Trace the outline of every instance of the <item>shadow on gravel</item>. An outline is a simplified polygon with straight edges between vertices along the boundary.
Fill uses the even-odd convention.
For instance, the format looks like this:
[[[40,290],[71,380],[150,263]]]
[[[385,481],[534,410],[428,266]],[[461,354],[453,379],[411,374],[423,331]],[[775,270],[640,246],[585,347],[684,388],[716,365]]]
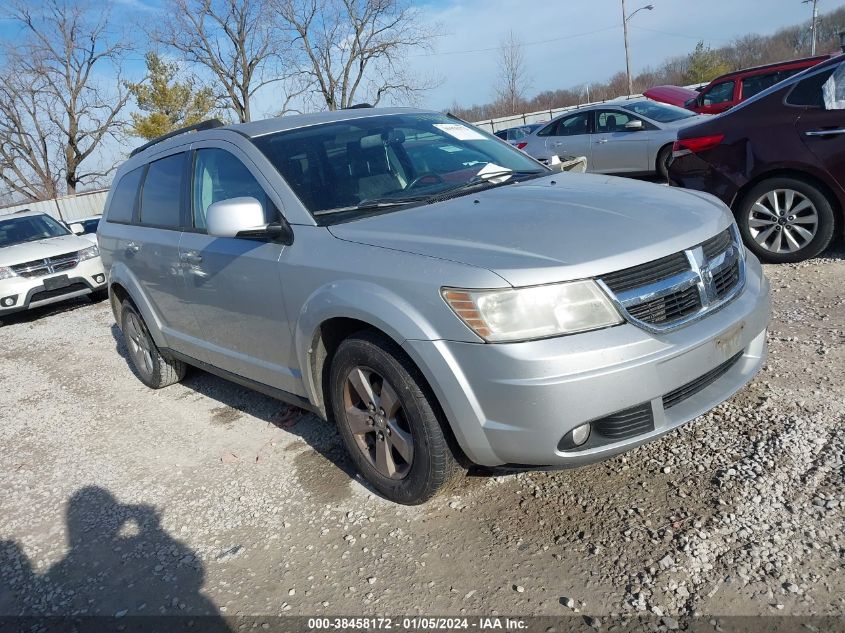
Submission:
[[[351,494],[350,482],[355,478],[373,493],[378,494],[362,479],[357,476],[357,472],[348,457],[341,439],[334,426],[325,422],[309,412],[287,405],[280,401],[196,368],[192,367],[181,384],[201,395],[218,402],[222,405],[208,421],[213,424],[232,423],[243,414],[247,414],[300,438],[315,452],[306,451],[298,456],[295,461],[298,480],[315,498],[326,503],[337,502]],[[137,373],[129,358],[123,335],[117,325],[113,323],[111,330],[117,352],[126,362],[137,378]]]
[[[120,504],[106,489],[90,486],[78,490],[67,502],[66,519],[69,550],[65,557],[40,574],[34,567],[17,542],[0,540],[0,616],[23,616],[30,618],[73,616],[102,616],[86,623],[92,628],[105,623],[101,617],[135,619],[131,616],[202,616],[204,631],[229,632],[230,628],[218,614],[216,606],[200,592],[205,574],[203,565],[190,548],[173,538],[161,527],[158,514],[152,506]]]

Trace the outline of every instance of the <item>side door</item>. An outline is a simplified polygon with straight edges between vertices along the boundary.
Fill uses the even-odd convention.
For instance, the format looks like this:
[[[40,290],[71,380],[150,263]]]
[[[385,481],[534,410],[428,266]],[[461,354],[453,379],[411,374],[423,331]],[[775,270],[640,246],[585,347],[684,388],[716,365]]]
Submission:
[[[594,110],[594,128],[591,137],[591,154],[592,164],[589,171],[605,173],[618,173],[650,171],[654,168],[649,163],[649,140],[652,134],[652,125],[629,112],[609,108]],[[643,128],[638,130],[628,130],[625,126],[632,121],[641,121]]]
[[[278,203],[268,194],[269,184],[250,160],[234,145],[220,141],[194,144],[190,189],[191,228],[185,230],[180,248],[180,259],[196,323],[198,338],[202,339],[203,351],[200,360],[240,376],[293,393],[301,394],[303,390],[292,342],[292,331],[285,309],[279,261],[285,245],[268,240],[211,237],[206,234],[206,212],[212,203],[238,197],[253,197],[263,204],[267,221],[275,221],[279,213]]]
[[[588,160],[588,168],[590,161],[590,149],[589,134],[591,111],[583,111],[560,118],[545,139],[545,144],[548,158],[555,155],[562,157],[571,157],[586,156]]]
[[[184,184],[187,179],[189,152],[183,149],[152,161],[146,167],[139,194],[137,220],[121,241],[122,257],[142,288],[144,295],[139,301],[145,301],[157,318],[169,346],[189,354],[191,333],[194,329],[193,316],[186,302],[186,289],[180,265],[179,244],[187,213],[187,200]]]
[[[845,62],[806,78],[797,83],[786,98],[786,104],[799,109],[796,124],[796,130],[802,142],[818,160],[820,165],[841,187],[845,189]],[[827,104],[825,98],[825,91],[828,97]]]
[[[713,85],[707,91],[702,93],[698,98],[696,111],[708,114],[716,114],[722,112],[736,104],[736,82],[733,80],[728,80]]]

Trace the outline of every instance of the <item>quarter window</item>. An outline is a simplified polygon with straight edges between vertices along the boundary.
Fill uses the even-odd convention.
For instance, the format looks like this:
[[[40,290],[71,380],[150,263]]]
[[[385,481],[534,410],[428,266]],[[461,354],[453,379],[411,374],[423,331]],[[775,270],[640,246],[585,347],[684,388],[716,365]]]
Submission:
[[[257,199],[263,206],[265,218],[268,222],[273,220],[268,212],[270,204],[265,192],[254,176],[241,161],[228,151],[215,148],[197,149],[194,167],[192,203],[194,227],[203,231],[206,227],[206,218],[208,207],[213,203],[237,197],[251,197]]]
[[[136,199],[143,172],[143,166],[136,169],[125,174],[118,182],[113,192],[108,211],[106,215],[109,221],[113,222],[128,223],[132,221]]]
[[[142,190],[141,199],[140,221],[142,224],[169,228],[176,228],[181,226],[180,215],[184,158],[184,153],[179,153],[150,163]]]
[[[727,81],[716,85],[704,94],[702,103],[706,106],[719,104],[729,102],[733,100],[735,84],[735,81]]]

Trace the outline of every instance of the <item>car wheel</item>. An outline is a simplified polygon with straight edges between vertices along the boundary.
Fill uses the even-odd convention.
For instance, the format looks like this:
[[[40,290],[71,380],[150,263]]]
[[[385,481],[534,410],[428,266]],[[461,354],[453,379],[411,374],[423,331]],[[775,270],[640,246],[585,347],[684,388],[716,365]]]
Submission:
[[[736,214],[738,225],[748,248],[764,261],[772,263],[787,263],[801,261],[818,255],[830,244],[834,233],[835,217],[830,201],[813,183],[797,178],[772,178],[756,185],[744,196]]]
[[[451,451],[439,414],[439,407],[419,371],[401,349],[385,336],[365,331],[347,338],[339,345],[331,362],[329,384],[329,406],[349,455],[359,471],[375,489],[391,501],[409,505],[420,504],[447,487],[460,475],[462,470]]]
[[[181,381],[184,377],[186,372],[186,365],[181,361],[164,357],[160,352],[152,338],[141,316],[132,303],[127,300],[122,303],[121,326],[130,360],[136,374],[143,383],[152,389],[159,389]]]
[[[660,150],[657,156],[656,164],[658,175],[664,180],[668,180],[668,176],[669,166],[672,160],[672,145],[667,145]]]

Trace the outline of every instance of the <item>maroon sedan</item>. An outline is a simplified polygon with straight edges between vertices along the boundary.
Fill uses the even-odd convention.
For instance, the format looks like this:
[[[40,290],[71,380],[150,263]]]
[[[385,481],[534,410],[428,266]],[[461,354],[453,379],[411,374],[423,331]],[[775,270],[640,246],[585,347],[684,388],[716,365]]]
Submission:
[[[727,112],[680,131],[673,148],[673,158],[669,168],[670,184],[711,193],[731,207],[747,246],[762,260],[775,263],[800,261],[818,255],[845,226],[845,54],[831,59],[775,85]]]

